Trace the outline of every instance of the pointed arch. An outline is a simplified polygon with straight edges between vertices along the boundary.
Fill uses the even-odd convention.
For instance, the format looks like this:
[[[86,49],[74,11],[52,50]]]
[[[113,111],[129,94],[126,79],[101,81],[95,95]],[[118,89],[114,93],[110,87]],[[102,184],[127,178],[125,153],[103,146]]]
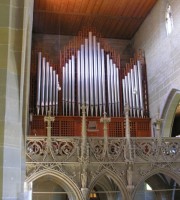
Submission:
[[[160,173],[171,178],[175,181],[176,181],[177,184],[180,185],[180,176],[176,175],[178,174],[169,170],[165,169],[161,168],[163,169],[158,168],[158,169],[153,170],[146,174],[146,176],[144,176],[140,181],[139,179],[138,183],[135,188],[133,194],[133,199],[134,199],[137,192],[141,184],[146,181],[146,180],[154,175],[156,175]]]
[[[176,109],[178,104],[180,100],[180,90],[174,89],[172,89],[168,96],[167,100],[164,106],[161,118],[163,119],[162,132],[162,136],[167,137],[171,137],[173,123]]]
[[[45,176],[49,176],[57,183],[61,184],[62,187],[66,189],[67,193],[71,196],[71,199],[77,200],[75,199],[82,200],[83,200],[82,194],[78,187],[69,177],[62,173],[58,172],[54,170],[49,170],[45,169],[47,170],[43,170],[36,173],[26,179],[26,182],[34,182],[36,180]]]
[[[117,174],[107,169],[103,170],[102,171],[102,172],[97,175],[94,179],[92,183],[91,183],[89,187],[89,191],[90,193],[92,189],[93,191],[94,186],[96,186],[96,185],[100,179],[106,177],[111,179],[116,185],[121,193],[122,197],[122,199],[126,200],[130,200],[131,198],[128,192],[125,184],[123,180],[123,179],[118,176],[117,175]]]

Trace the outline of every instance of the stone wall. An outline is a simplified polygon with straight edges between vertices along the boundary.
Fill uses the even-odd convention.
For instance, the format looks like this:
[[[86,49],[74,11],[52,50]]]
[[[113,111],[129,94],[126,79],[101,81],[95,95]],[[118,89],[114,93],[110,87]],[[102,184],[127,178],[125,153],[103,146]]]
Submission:
[[[165,103],[170,92],[173,88],[179,90],[180,88],[180,33],[180,11],[180,1],[169,1],[172,7],[172,11],[174,23],[174,28],[171,34],[167,36],[165,25],[165,15],[167,3],[168,1],[159,0],[155,6],[149,14],[140,28],[137,32],[132,41],[133,42],[133,46],[135,49],[142,48],[145,52],[147,67],[147,72],[149,92],[149,96],[150,114],[152,118],[156,117],[159,108],[161,113],[164,108]],[[173,111],[174,113],[177,105],[174,105]]]

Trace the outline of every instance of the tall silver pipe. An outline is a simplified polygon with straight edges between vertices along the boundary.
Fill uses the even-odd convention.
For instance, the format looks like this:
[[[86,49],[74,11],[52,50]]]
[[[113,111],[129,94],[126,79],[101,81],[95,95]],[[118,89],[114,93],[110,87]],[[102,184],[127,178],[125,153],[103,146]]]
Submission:
[[[55,99],[56,105],[55,104],[56,109],[55,114],[57,117],[58,113],[58,99],[59,85],[58,74],[56,74],[56,101]]]
[[[69,71],[69,67],[68,63],[65,64],[66,72],[66,94],[65,99],[66,107],[65,111],[66,109],[66,117],[68,114],[68,105],[69,91],[69,86],[68,88],[69,82],[69,75],[68,77]]]
[[[106,104],[105,89],[105,60],[104,53],[104,49],[101,49],[101,54],[102,58],[101,56],[102,60],[101,58],[102,62],[102,93],[103,107],[103,111],[105,114],[106,110]]]
[[[93,72],[94,76],[93,75],[94,79],[94,93],[95,109],[95,114],[97,117],[98,111],[98,81],[97,66],[97,49],[96,36],[93,36],[93,70],[94,74]],[[98,67],[100,67],[99,65]]]
[[[77,73],[78,71],[77,77],[78,91],[78,114],[80,117],[81,102],[81,69],[80,65],[81,65],[80,55],[80,51],[78,49],[77,54]]]
[[[49,108],[50,112],[52,108],[51,109],[52,103],[52,78],[53,74],[52,76],[53,73],[52,66],[50,66],[49,77]]]
[[[111,116],[111,102],[112,104],[111,99],[111,84],[110,79],[111,81],[110,76],[110,61],[109,54],[107,54],[107,76],[108,90],[108,104],[109,112],[109,116]]]
[[[45,69],[46,61],[45,57],[43,57],[42,66],[42,75],[41,90],[41,112],[43,116],[44,114],[44,106],[45,102],[44,102],[45,88]]]
[[[65,115],[65,101],[66,87],[66,78],[65,73],[65,69],[64,65],[62,69],[63,73],[63,77],[62,88],[63,92],[62,90],[62,101],[63,111],[63,115]]]
[[[93,48],[92,41],[92,32],[89,32],[89,60],[90,76],[90,102],[91,116],[93,116],[94,100],[94,84],[93,77],[94,79],[93,74],[93,50],[92,46]]]
[[[116,118],[118,114],[117,107],[118,98],[117,97],[117,76],[116,72],[117,74],[116,68],[116,64],[113,64],[114,78],[114,84],[113,82],[114,88],[114,100],[115,114]]]
[[[84,75],[85,77],[84,68],[84,45],[81,45],[81,95],[82,105],[86,104],[85,103],[85,95],[84,80]]]
[[[86,98],[85,97],[86,103],[86,114],[88,117],[89,113],[89,58],[88,53],[89,55],[88,46],[88,40],[89,39],[85,38],[85,84]]]
[[[38,69],[37,84],[37,104],[36,102],[37,110],[37,115],[39,115],[40,107],[40,100],[41,86],[41,72],[42,58],[42,53],[40,52],[38,52]]]
[[[129,105],[130,115],[132,118],[132,94],[131,81],[131,77],[129,71],[127,75],[128,84],[128,88],[129,100]]]
[[[118,102],[117,106],[118,110],[118,116],[120,116],[120,87],[119,74],[119,70],[120,69],[116,68],[117,74],[116,72],[117,80],[117,96]]]
[[[49,62],[46,62],[46,73],[45,78],[46,76],[45,80],[46,78],[45,85],[45,112],[47,116],[48,109],[48,105],[49,101],[48,97],[49,87],[48,89],[49,85]]]
[[[75,114],[75,57],[76,56],[72,55],[72,111],[73,117]]]
[[[71,108],[72,102],[72,62],[70,58],[69,61],[69,115],[71,115],[72,111],[72,106]]]
[[[135,82],[134,77],[134,71],[132,68],[130,74],[131,78],[131,82],[132,96],[132,100],[133,114],[134,118],[136,115],[136,109],[135,94],[135,90],[134,92],[135,87],[134,80]]]
[[[99,113],[101,117],[102,115],[102,64],[101,53],[100,44],[98,41],[97,45],[98,53],[98,62],[97,67],[98,65],[97,69],[98,67],[98,91],[99,107]]]
[[[144,115],[144,109],[143,100],[143,96],[142,81],[142,72],[141,67],[142,67],[140,62],[138,59],[137,63],[138,73],[139,88],[140,103],[141,117],[145,116]]]
[[[53,93],[53,102],[52,100],[53,104],[52,102],[53,106],[52,104],[53,108],[53,115],[55,115],[55,110],[56,96],[56,72],[57,71],[53,70],[53,85],[52,89]]]
[[[139,87],[138,76],[137,65],[134,65],[134,69],[135,81],[135,91],[136,103],[137,117],[141,116],[140,115],[140,111],[139,100]]]
[[[111,91],[111,100],[112,114],[113,118],[114,116],[114,106],[115,102],[114,97],[114,77],[113,62],[111,58],[110,61],[110,77]]]

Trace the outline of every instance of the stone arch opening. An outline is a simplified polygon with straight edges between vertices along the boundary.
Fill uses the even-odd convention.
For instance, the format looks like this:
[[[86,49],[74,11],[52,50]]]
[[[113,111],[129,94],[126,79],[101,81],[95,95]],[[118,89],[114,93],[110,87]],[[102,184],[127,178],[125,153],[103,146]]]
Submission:
[[[156,200],[165,199],[173,199],[171,200],[179,199],[180,197],[180,183],[178,178],[177,175],[172,173],[172,172],[165,170],[161,170],[157,171],[156,169],[156,171],[149,173],[137,186],[134,192],[134,200],[144,199],[145,200],[151,200],[158,199]]]
[[[130,197],[127,191],[126,187],[121,179],[122,178],[117,177],[117,175],[113,173],[108,170],[106,170],[102,172],[98,175],[91,184],[89,188],[89,192],[88,197],[89,200],[93,200],[93,198],[91,198],[91,195],[96,194],[96,200],[106,200],[110,199],[119,200],[126,200],[130,199]]]
[[[174,121],[176,110],[178,105],[180,101],[180,91],[176,89],[173,89],[169,94],[169,95],[165,104],[164,107],[161,118],[163,119],[162,132],[163,135],[161,136],[167,137],[171,137],[172,133],[172,129]]]
[[[48,195],[49,195],[49,198],[48,199],[54,200],[58,199],[59,200],[77,200],[75,199],[81,200],[83,199],[81,193],[81,192],[77,186],[70,178],[65,175],[60,173],[53,170],[44,170],[42,171],[37,173],[27,178],[26,182],[30,183],[31,181],[33,184],[33,190],[32,192],[33,196],[33,200],[39,199],[35,197],[41,196],[40,200],[41,199],[45,199],[44,197]]]

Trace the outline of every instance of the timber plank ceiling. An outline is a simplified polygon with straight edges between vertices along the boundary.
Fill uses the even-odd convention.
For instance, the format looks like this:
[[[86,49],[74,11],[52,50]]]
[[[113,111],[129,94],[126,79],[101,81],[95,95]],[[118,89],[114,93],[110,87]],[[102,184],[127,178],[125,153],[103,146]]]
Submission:
[[[157,1],[158,0],[34,0],[34,8],[33,31],[34,33],[49,34],[74,35],[72,36],[77,35],[79,31],[86,27],[93,27],[106,38],[127,39],[131,39],[134,35],[150,11]]]

